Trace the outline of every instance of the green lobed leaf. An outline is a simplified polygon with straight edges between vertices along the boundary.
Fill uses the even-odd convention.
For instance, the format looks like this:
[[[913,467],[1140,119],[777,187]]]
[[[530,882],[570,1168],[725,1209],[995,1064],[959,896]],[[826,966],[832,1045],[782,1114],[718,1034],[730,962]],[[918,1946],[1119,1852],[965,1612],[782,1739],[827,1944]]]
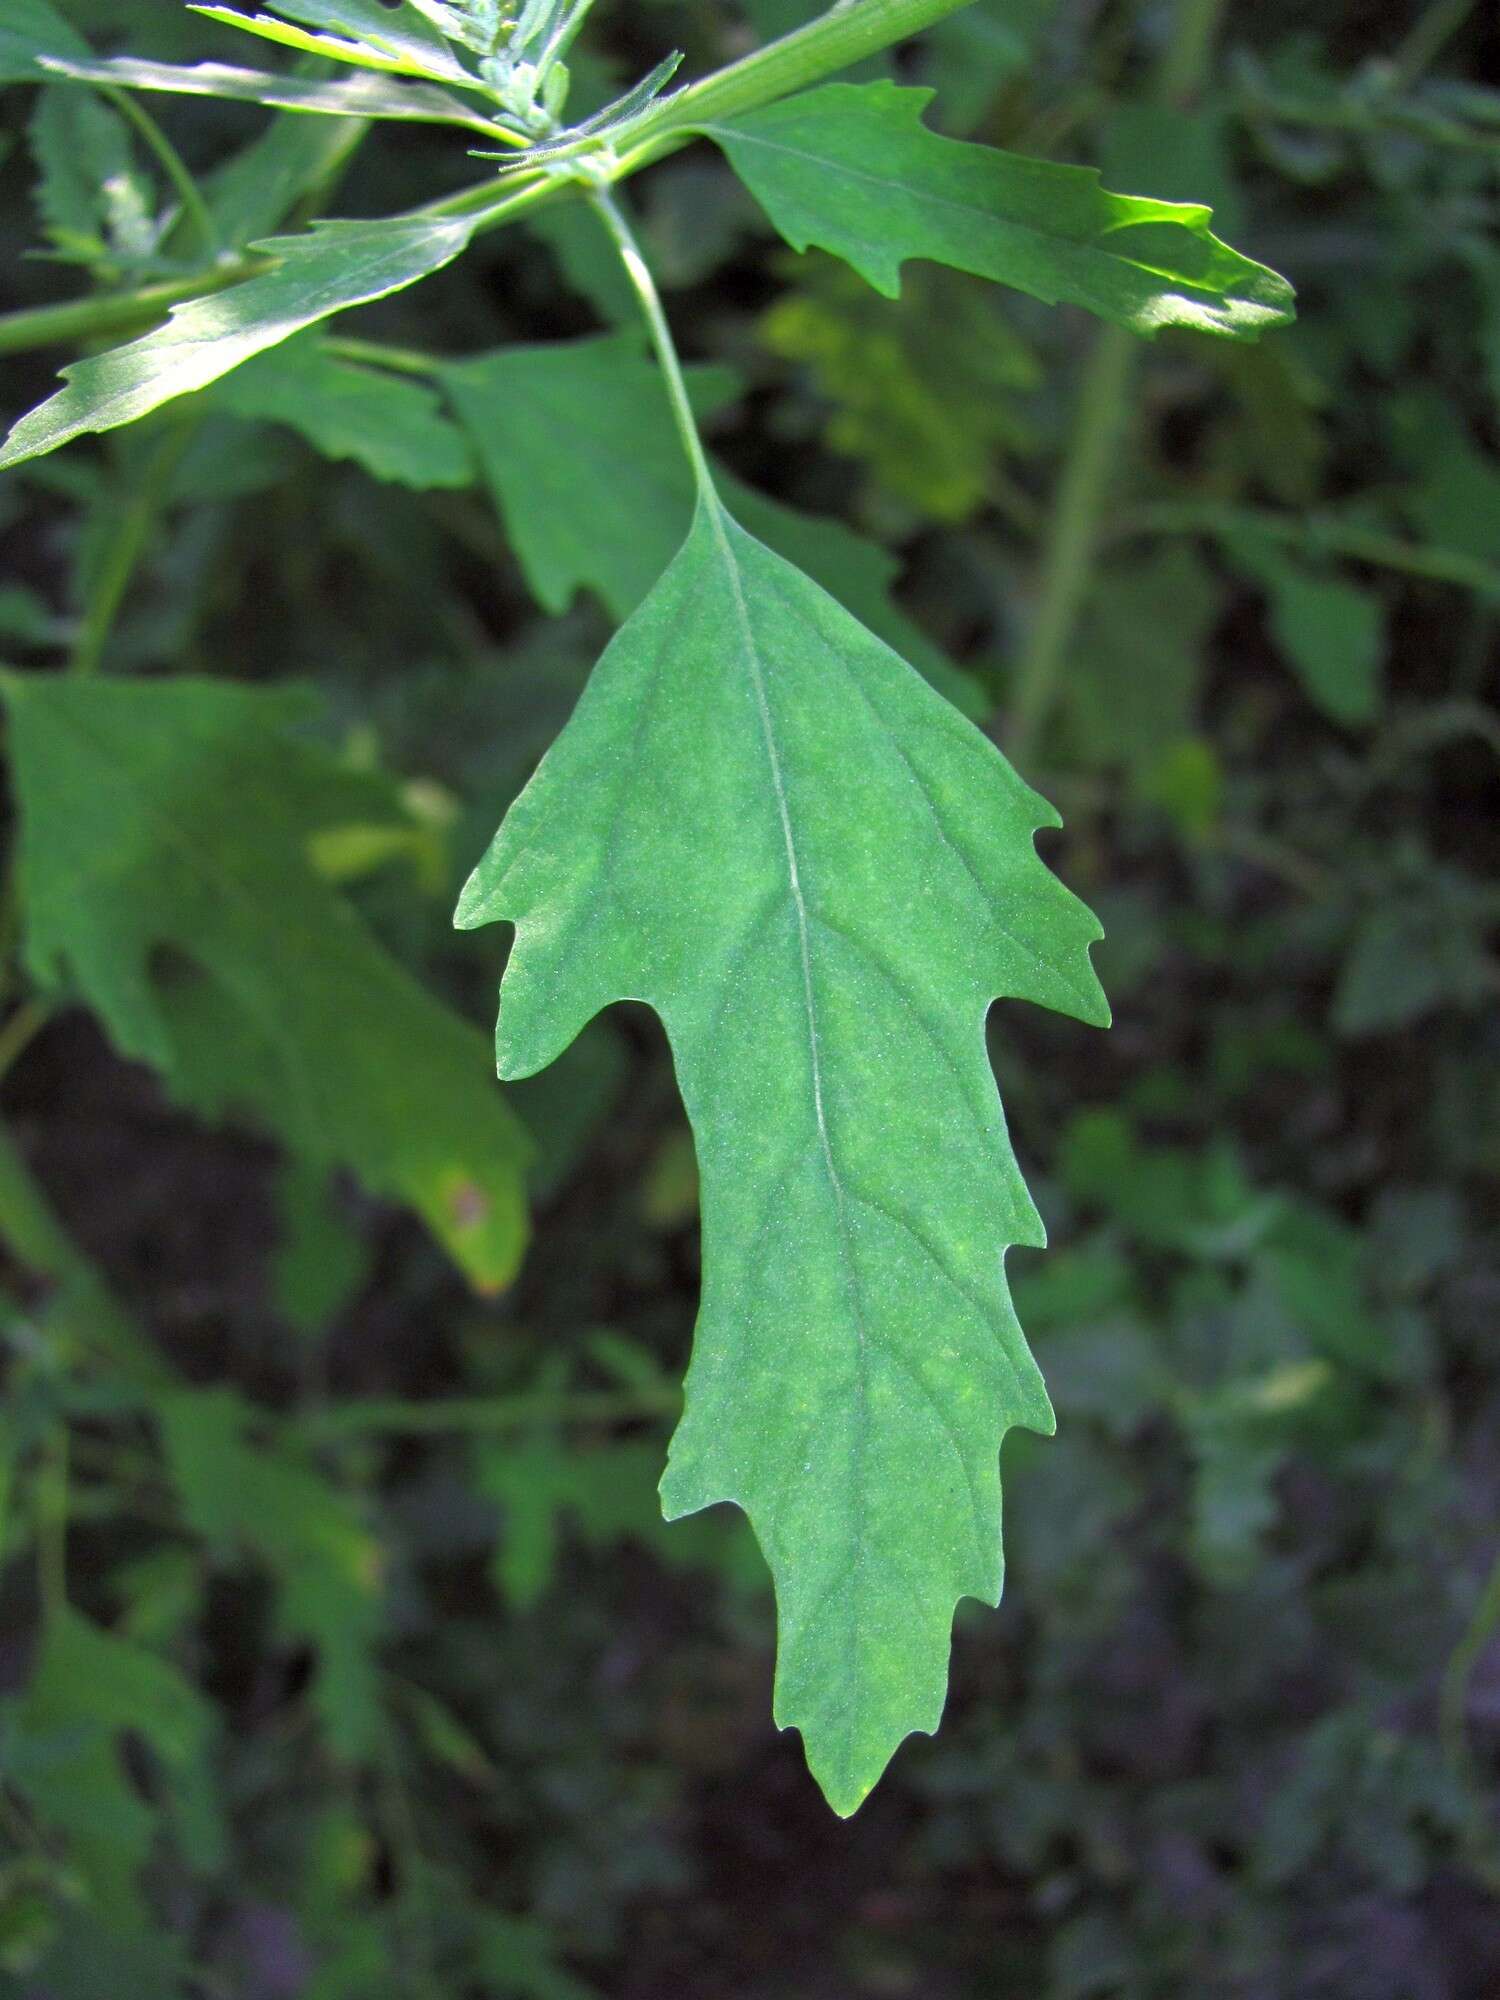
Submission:
[[[40,59],[46,57],[58,59],[89,58],[89,47],[48,0],[7,0],[0,16],[0,84],[40,80]]]
[[[659,370],[647,360],[632,333],[501,349],[443,367],[442,381],[469,432],[514,549],[540,602],[553,613],[563,611],[579,589],[594,590],[618,620],[635,610],[671,561],[692,523],[693,481],[675,429]],[[900,564],[838,521],[804,514],[720,476],[726,499],[759,539],[808,573],[973,716],[986,711],[985,693],[906,617],[889,595]],[[689,370],[690,391],[700,416],[709,413],[736,393],[735,377],[721,367]]]
[[[475,478],[473,461],[465,435],[443,414],[437,393],[425,384],[352,363],[327,352],[314,331],[298,335],[247,363],[202,394],[201,407],[252,420],[275,421],[296,430],[327,458],[355,460],[376,478],[421,490],[465,487]]]
[[[1031,159],[935,135],[920,122],[932,92],[879,82],[863,85],[831,84],[703,129],[721,148],[786,240],[800,251],[814,244],[846,259],[880,292],[896,297],[904,259],[921,256],[1015,287],[1051,304],[1071,303],[1146,336],[1172,324],[1247,340],[1293,317],[1293,290],[1281,276],[1234,251],[1211,234],[1208,208],[1108,193],[1094,170]]]
[[[42,60],[47,74],[104,86],[250,102],[293,111],[456,125],[493,136],[493,125],[482,114],[444,90],[423,83],[394,81],[373,73],[324,79],[294,75],[280,75],[208,62],[183,66],[126,58],[77,60]]]
[[[20,858],[30,966],[48,987],[70,972],[123,1050],[176,1076],[179,1030],[153,972],[153,956],[167,946],[204,970],[222,995],[220,1033],[240,1036],[256,1106],[305,1154],[346,1165],[370,1187],[413,1205],[478,1285],[499,1287],[515,1273],[525,1234],[523,1174],[529,1147],[518,1123],[486,1083],[482,1037],[424,992],[382,948],[308,860],[308,842],[326,828],[393,815],[383,785],[341,766],[291,732],[306,707],[286,694],[188,678],[151,683],[8,675],[3,684],[22,825]]]
[[[396,217],[373,221],[321,222],[306,234],[269,239],[252,247],[275,261],[273,268],[219,293],[175,306],[166,324],[122,346],[79,361],[62,370],[66,386],[15,424],[0,451],[0,469],[51,451],[77,437],[130,423],[177,397],[208,385],[256,354],[335,313],[404,288],[452,261],[464,249],[475,226],[473,220]]]
[[[150,181],[136,166],[130,129],[119,113],[96,96],[58,86],[39,90],[27,134],[38,171],[35,201],[55,257],[87,264],[113,262],[121,271],[145,264],[155,255],[161,232],[155,216],[156,199]]]
[[[603,656],[573,718],[514,807],[465,890],[456,920],[466,928],[504,918],[518,927],[502,991],[496,1051],[502,1076],[528,1076],[554,1058],[601,1007],[623,996],[647,1000],[664,1019],[702,1168],[705,1287],[685,1405],[661,1491],[669,1518],[732,1499],[749,1513],[776,1580],[780,1625],[776,1717],[803,1732],[810,1766],[839,1813],[855,1811],[906,1733],[935,1728],[943,1705],[952,1608],[962,1594],[997,1602],[1001,1582],[999,1442],[1012,1424],[1050,1431],[1052,1411],[1008,1299],[1002,1251],[1044,1236],[1013,1157],[986,1055],[984,1017],[994,996],[1026,997],[1096,1023],[1108,1014],[1087,956],[1098,926],[1037,859],[1033,831],[1057,820],[981,735],[815,584],[705,501],[679,555]]]

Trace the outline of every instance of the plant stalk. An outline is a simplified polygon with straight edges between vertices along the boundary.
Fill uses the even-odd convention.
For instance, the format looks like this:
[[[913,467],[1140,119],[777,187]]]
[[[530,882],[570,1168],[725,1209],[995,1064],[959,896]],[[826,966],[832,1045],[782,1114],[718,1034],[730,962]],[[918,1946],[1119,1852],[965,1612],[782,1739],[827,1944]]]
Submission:
[[[130,92],[113,86],[101,86],[100,93],[132,126],[159,163],[178,196],[183,214],[191,219],[205,253],[211,259],[217,256],[220,248],[217,229],[210,211],[194,177],[164,131]]]
[[[148,328],[161,320],[173,304],[215,293],[274,267],[270,259],[244,256],[227,259],[199,272],[100,297],[84,298],[0,315],[0,356],[53,345],[73,345]]]
[[[70,663],[71,672],[84,675],[98,672],[115,622],[196,425],[191,421],[177,422],[157,446],[115,522],[89,596]]]
[[[1127,420],[1138,353],[1137,337],[1123,328],[1107,325],[1098,333],[1082,374],[1068,448],[1043,557],[1040,595],[1030,634],[1016,671],[1006,748],[1019,765],[1028,762],[1052,709],[1091,584],[1103,510]],[[1177,0],[1170,36],[1154,77],[1153,96],[1159,104],[1175,107],[1187,105],[1202,90],[1226,0]]]
[[[718,494],[691,406],[681,365],[660,297],[643,254],[621,205],[603,185],[590,191],[589,198],[615,244],[642,309],[665,381],[682,444],[693,470],[699,499],[718,506]]]
[[[1121,327],[1102,328],[1090,353],[1080,385],[1065,462],[1047,537],[1039,602],[1015,678],[1007,747],[1016,764],[1023,766],[1029,761],[1055,700],[1074,634],[1091,582],[1103,504],[1123,436],[1136,355],[1136,336]]]
[[[897,42],[904,41],[968,4],[970,0],[857,0],[853,5],[834,6],[828,13],[662,101],[645,114],[618,166],[625,175],[690,141],[701,128],[754,109],[805,88]]]

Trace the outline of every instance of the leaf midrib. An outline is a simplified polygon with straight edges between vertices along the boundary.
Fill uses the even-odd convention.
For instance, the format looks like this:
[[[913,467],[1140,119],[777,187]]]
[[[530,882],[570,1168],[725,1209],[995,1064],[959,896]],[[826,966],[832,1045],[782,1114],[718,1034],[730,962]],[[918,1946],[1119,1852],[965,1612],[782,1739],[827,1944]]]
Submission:
[[[785,778],[757,642],[739,566],[727,532],[725,510],[715,494],[703,496],[712,531],[725,565],[741,639],[742,658],[754,693],[785,850],[789,890],[796,920],[808,1031],[809,1057],[816,1128],[838,1220],[842,1260],[857,1340],[856,1353],[858,1381],[854,1486],[863,1493],[869,1422],[869,1358],[866,1319],[849,1224],[845,1191],[833,1153],[826,1109],[812,965],[809,914],[804,894]],[[851,1542],[855,1573],[862,1583],[866,1555],[862,1517],[853,1528]]]
[[[1080,253],[1096,252],[1120,269],[1138,271],[1201,295],[1206,301],[1241,300],[1245,295],[1232,290],[1216,291],[1181,272],[1122,254],[1103,244],[1102,237],[1130,224],[1115,223],[1087,238],[1052,233],[1030,223],[991,214],[984,209],[893,177],[884,177],[835,158],[807,151],[731,126],[706,125],[697,129],[716,142],[757,146],[826,172],[831,165],[848,178],[866,183],[883,195],[902,194],[917,202],[1023,236],[1053,250],[1065,245]],[[909,251],[895,258],[896,268],[909,259],[931,254]],[[877,247],[889,247],[883,237],[877,239]],[[926,131],[927,138],[940,139],[941,135]],[[1105,193],[1095,176],[1094,187]]]

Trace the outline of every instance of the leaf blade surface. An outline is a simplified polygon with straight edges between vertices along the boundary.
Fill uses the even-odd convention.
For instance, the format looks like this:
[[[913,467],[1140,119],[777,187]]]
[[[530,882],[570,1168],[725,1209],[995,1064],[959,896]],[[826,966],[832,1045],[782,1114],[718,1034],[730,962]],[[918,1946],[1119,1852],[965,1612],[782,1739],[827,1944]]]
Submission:
[[[244,361],[336,313],[398,291],[448,264],[464,249],[475,225],[471,219],[394,218],[371,222],[322,222],[305,234],[271,239],[251,247],[276,260],[273,268],[224,291],[177,305],[164,325],[120,347],[84,359],[62,370],[65,386],[15,424],[0,451],[0,469],[49,452],[79,436],[131,423],[177,397],[208,386]]]
[[[1098,927],[1035,856],[1033,829],[1056,820],[987,741],[821,589],[706,502],[674,564],[605,653],[572,720],[511,812],[464,892],[458,922],[515,921],[517,938],[502,987],[497,1049],[502,1076],[533,1074],[614,998],[646,999],[664,1018],[703,1177],[704,1289],[685,1406],[661,1490],[669,1518],[732,1499],[749,1513],[776,1580],[780,1628],[776,1718],[803,1731],[810,1765],[837,1811],[853,1812],[907,1732],[935,1728],[943,1703],[952,1609],[959,1595],[997,1601],[1001,1578],[998,1451],[1010,1424],[1051,1430],[1051,1408],[1008,1301],[1003,1246],[1042,1238],[1011,1149],[984,1047],[984,1016],[996,994],[1022,995],[1096,1022],[1107,1016],[1087,955]]]
[[[1112,194],[1102,188],[1097,172],[944,138],[920,123],[930,92],[881,82],[865,85],[831,84],[706,128],[793,248],[821,247],[851,263],[879,292],[897,296],[903,260],[921,256],[1012,286],[1051,304],[1071,303],[1147,336],[1170,324],[1250,340],[1292,317],[1292,289],[1280,275],[1242,256],[1210,234],[1207,208]]]

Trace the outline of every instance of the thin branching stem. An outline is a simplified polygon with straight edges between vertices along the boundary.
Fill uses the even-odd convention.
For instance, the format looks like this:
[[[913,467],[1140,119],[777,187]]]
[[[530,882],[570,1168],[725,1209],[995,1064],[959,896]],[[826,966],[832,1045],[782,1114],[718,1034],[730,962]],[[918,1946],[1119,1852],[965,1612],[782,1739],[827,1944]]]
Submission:
[[[639,301],[664,376],[678,431],[693,471],[700,501],[716,508],[720,500],[691,405],[681,365],[655,282],[620,202],[603,186],[591,190],[589,198],[614,242]]]
[[[183,212],[191,221],[209,259],[217,258],[221,246],[217,226],[193,175],[158,123],[131,92],[112,86],[100,86],[100,92],[131,125],[160,164],[178,196]]]

